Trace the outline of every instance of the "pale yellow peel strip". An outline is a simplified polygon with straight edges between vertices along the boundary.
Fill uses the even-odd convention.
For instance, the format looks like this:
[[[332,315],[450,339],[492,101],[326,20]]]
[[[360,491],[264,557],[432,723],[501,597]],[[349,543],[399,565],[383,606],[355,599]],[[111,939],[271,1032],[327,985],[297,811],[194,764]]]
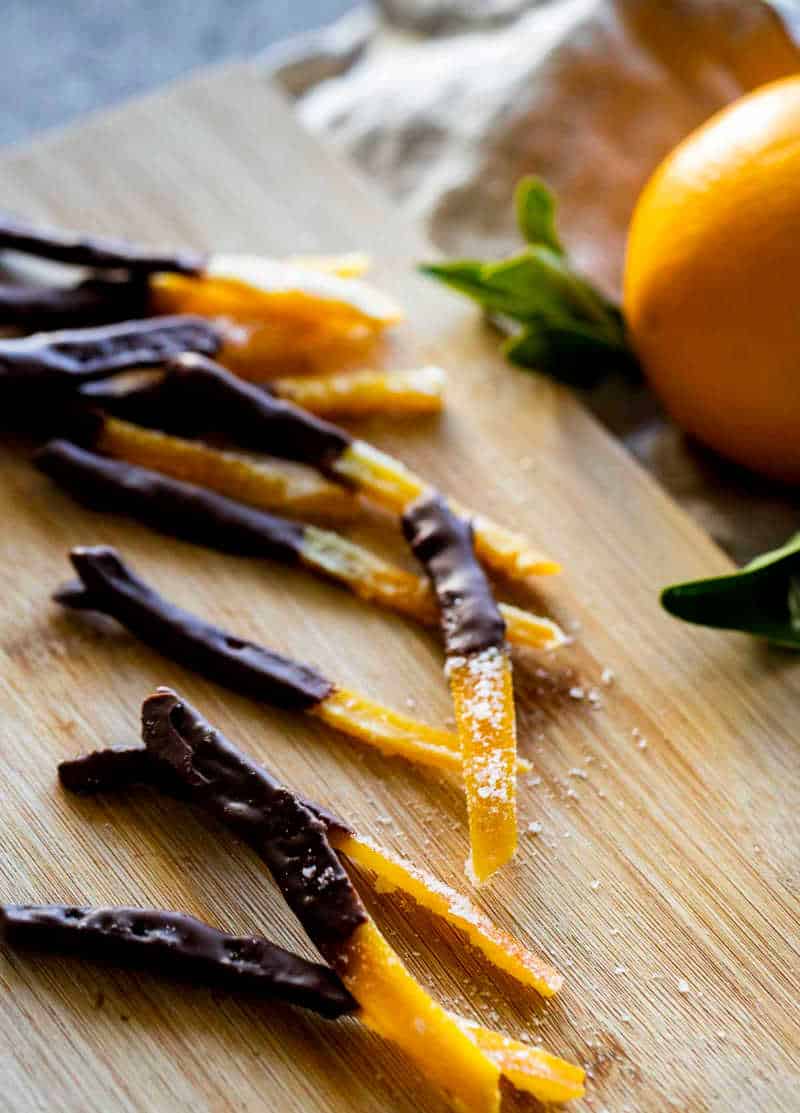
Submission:
[[[353,441],[332,466],[333,471],[379,505],[392,512],[402,514],[406,507],[428,489],[429,485],[409,470],[401,462],[361,441]],[[451,508],[461,516],[472,519],[476,553],[481,561],[494,570],[515,578],[525,578],[531,575],[550,575],[560,571],[560,565],[533,549],[526,540],[480,514],[475,514],[451,501]]]
[[[464,932],[471,943],[481,951],[489,961],[524,985],[530,986],[544,997],[551,997],[563,987],[563,977],[554,968],[498,927],[467,898],[425,871],[379,847],[363,836],[331,831],[328,836],[332,845],[350,860],[374,873],[379,889],[399,889],[420,905]]]
[[[357,499],[352,493],[322,477],[315,471],[288,468],[277,462],[254,459],[148,429],[114,418],[106,418],[95,441],[95,449],[110,456],[166,474],[176,479],[196,484],[256,507],[289,515],[341,520],[354,517],[358,511]]]
[[[357,418],[373,415],[402,416],[438,413],[442,410],[445,375],[441,368],[430,366],[407,371],[380,371],[366,370],[319,376],[305,376],[272,380],[271,389],[280,397],[288,400],[318,415],[328,418]]]
[[[469,873],[478,884],[484,882],[513,856],[517,843],[516,800],[516,734],[511,664],[507,651],[491,648],[464,658],[448,658],[447,668],[462,756],[462,765],[469,821],[471,853]]]
[[[304,538],[302,558],[306,565],[344,584],[365,601],[373,602],[432,626],[438,624],[438,607],[428,581],[376,556],[371,552],[333,532],[307,527]],[[506,623],[508,640],[514,644],[539,649],[553,649],[565,643],[566,637],[556,623],[511,605],[500,604],[500,611]]]

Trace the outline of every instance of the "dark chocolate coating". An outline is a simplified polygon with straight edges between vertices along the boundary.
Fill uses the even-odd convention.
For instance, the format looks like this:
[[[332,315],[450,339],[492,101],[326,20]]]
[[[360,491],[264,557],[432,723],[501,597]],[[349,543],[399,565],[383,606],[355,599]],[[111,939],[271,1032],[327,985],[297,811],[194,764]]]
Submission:
[[[142,746],[111,748],[90,752],[60,763],[58,767],[59,781],[65,789],[78,795],[89,796],[118,791],[137,785],[150,785],[173,794],[173,789],[181,783],[168,772],[165,781],[161,775],[166,769],[163,763],[155,761],[150,753]]]
[[[171,272],[191,275],[203,272],[208,257],[201,253],[185,250],[169,252],[157,251],[121,240],[40,227],[9,214],[0,214],[0,249],[17,251],[25,254],[60,262],[98,269],[124,270],[144,274],[156,272]]]
[[[131,422],[175,435],[194,437],[213,432],[209,423],[209,415],[203,413],[200,405],[195,405],[188,390],[177,389],[174,379],[165,371],[144,372],[146,379],[131,385],[121,377],[83,384],[80,388],[80,396],[89,404],[99,408],[105,413]]]
[[[204,391],[197,389],[198,375],[193,388],[188,375],[175,374],[174,369],[172,374],[168,371],[149,371],[138,377],[139,381],[132,384],[120,377],[84,384],[80,389],[80,395],[90,404],[113,416],[147,427],[152,427],[171,434],[194,437],[220,432],[220,419],[215,407],[208,403],[202,404]],[[264,394],[275,396],[268,383],[249,384]]]
[[[352,442],[352,438],[343,430],[288,402],[278,399],[262,387],[244,381],[202,355],[187,353],[169,362],[165,379],[140,392],[126,404],[124,400],[111,401],[112,408],[122,416],[180,435],[195,436],[210,432],[222,433],[240,446],[311,465],[324,470],[340,456]],[[106,391],[98,399],[101,405],[110,392]]]
[[[203,392],[193,390],[186,377],[164,371],[150,371],[139,376],[140,381],[131,385],[118,377],[80,386],[80,394],[90,405],[97,406],[103,413],[178,436],[194,437],[220,432],[217,408],[208,402],[204,405]],[[274,395],[268,383],[251,384],[263,394]]]
[[[492,647],[502,647],[505,643],[505,626],[486,576],[475,555],[471,523],[453,513],[442,495],[435,491],[422,495],[406,509],[402,521],[404,535],[416,557],[425,568],[439,602],[447,656],[467,656]]]
[[[307,710],[331,694],[333,684],[313,669],[285,658],[254,643],[237,638],[175,606],[159,595],[129,569],[113,548],[99,546],[73,549],[70,558],[83,586],[77,589],[73,582],[55,594],[55,601],[74,609],[99,611],[114,618],[143,642],[169,658],[217,682],[251,698],[285,708]]]
[[[13,389],[8,398],[13,402],[15,394],[31,390],[37,398],[40,387],[61,385],[76,388],[82,383],[136,367],[159,365],[187,349],[215,353],[221,344],[221,335],[213,324],[204,318],[188,316],[176,316],[145,319],[88,329],[63,330],[57,333],[40,333],[21,339],[0,340],[0,388]]]
[[[235,937],[181,913],[137,908],[82,908],[58,905],[40,906],[0,905],[0,936],[12,947],[28,947],[43,951],[77,954],[90,959],[103,959],[126,965],[133,965],[228,991],[244,992],[303,1006],[331,1019],[356,1010],[357,1003],[331,968],[304,959],[261,937]]]
[[[76,758],[61,762],[58,767],[59,780],[64,788],[78,795],[89,796],[118,791],[137,785],[145,785],[172,796],[186,798],[187,791],[181,780],[171,767],[142,747],[112,748],[87,753]],[[354,834],[353,829],[340,818],[326,808],[298,795],[298,800],[324,824],[327,833],[342,836]]]
[[[96,510],[126,514],[167,534],[236,555],[270,558],[291,565],[299,562],[304,534],[304,525],[274,516],[198,486],[177,480],[147,469],[97,455],[67,441],[50,441],[34,458],[38,468],[71,493],[78,501]]]
[[[159,689],[142,706],[142,735],[146,748],[154,757],[170,766],[189,791],[189,798],[206,809],[257,852],[268,867],[287,902],[313,942],[324,955],[333,953],[368,916],[338,857],[327,840],[325,825],[302,801],[253,760],[230,743],[193,708],[170,689]]]
[[[28,331],[82,327],[128,320],[146,316],[148,312],[149,294],[146,282],[135,277],[122,280],[110,279],[90,279],[72,286],[52,286],[0,285],[0,324]]]

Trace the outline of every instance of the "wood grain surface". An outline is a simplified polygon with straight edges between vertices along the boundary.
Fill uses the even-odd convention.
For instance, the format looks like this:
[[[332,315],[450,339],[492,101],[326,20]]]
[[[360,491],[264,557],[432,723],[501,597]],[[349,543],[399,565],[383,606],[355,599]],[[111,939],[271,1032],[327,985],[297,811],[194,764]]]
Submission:
[[[727,569],[726,559],[563,389],[507,367],[496,357],[494,340],[468,308],[413,274],[426,244],[298,129],[285,105],[244,66],[204,76],[2,159],[0,205],[63,224],[195,247],[280,253],[360,248],[374,253],[376,281],[402,301],[409,315],[386,358],[397,365],[438,360],[451,375],[446,417],[407,424],[375,421],[360,429],[464,501],[521,530],[564,562],[565,575],[503,596],[545,609],[573,630],[576,642],[552,658],[515,654],[521,750],[536,766],[520,787],[521,824],[542,823],[541,834],[522,834],[519,858],[477,897],[496,920],[545,952],[568,977],[561,998],[546,1005],[493,970],[448,929],[389,895],[371,905],[417,977],[461,1013],[587,1065],[588,1097],[574,1108],[601,1113],[797,1111],[798,1107],[798,902],[800,851],[797,717],[800,673],[796,658],[729,636],[682,626],[660,611],[656,593],[666,582]],[[157,683],[175,684],[216,723],[304,793],[327,802],[369,834],[462,886],[467,843],[463,798],[457,783],[366,752],[312,721],[271,712],[174,667],[118,630],[59,613],[49,595],[68,574],[67,551],[73,544],[109,542],[173,599],[243,634],[314,663],[342,682],[440,725],[450,713],[437,639],[301,573],[167,541],[134,524],[79,509],[28,464],[24,443],[2,449],[0,676],[0,899],[145,904],[184,910],[236,931],[259,931],[307,953],[303,939],[258,862],[213,823],[142,791],[103,801],[70,800],[55,785],[56,762],[85,748],[136,740],[140,700]],[[0,1106],[15,1113],[192,1110],[440,1111],[446,1107],[400,1054],[350,1020],[331,1024],[279,1005],[258,1004],[78,962],[0,952]],[[400,553],[392,522],[375,518],[359,531]]]

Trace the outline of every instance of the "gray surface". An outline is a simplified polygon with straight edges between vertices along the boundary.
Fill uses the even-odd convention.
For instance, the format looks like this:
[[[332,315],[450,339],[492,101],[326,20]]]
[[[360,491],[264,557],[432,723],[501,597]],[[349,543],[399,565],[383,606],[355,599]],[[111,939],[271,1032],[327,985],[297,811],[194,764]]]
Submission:
[[[194,68],[230,58],[253,56],[280,38],[327,23],[354,6],[354,0],[6,0],[2,4],[2,32],[0,36],[0,145],[23,140],[39,130],[68,122],[79,115],[165,83]]]

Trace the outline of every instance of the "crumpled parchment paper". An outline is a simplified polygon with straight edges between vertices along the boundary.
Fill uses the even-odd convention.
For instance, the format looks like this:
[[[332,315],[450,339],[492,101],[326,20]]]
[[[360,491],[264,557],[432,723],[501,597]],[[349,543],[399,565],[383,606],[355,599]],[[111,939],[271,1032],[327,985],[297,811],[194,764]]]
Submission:
[[[330,29],[287,45],[267,57],[268,68],[295,98],[303,122],[359,167],[414,218],[423,222],[433,243],[447,255],[500,256],[519,245],[511,202],[515,183],[526,173],[540,173],[558,194],[562,235],[577,264],[612,296],[619,293],[626,231],[636,197],[649,174],[676,142],[724,104],[763,82],[800,70],[800,0],[576,0],[380,0],[374,8],[363,7]],[[585,398],[600,418],[739,562],[779,542],[800,525],[797,497],[722,463],[692,445],[662,418],[648,393],[611,382]]]

